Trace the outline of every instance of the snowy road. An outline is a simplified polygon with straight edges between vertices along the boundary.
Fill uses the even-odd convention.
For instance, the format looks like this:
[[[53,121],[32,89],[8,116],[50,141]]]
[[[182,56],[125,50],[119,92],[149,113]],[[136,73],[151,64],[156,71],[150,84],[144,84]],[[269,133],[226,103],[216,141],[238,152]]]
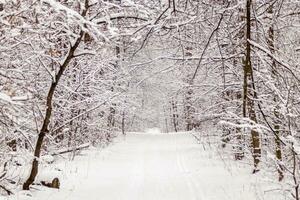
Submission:
[[[135,200],[242,200],[254,200],[258,194],[248,171],[241,168],[228,170],[228,166],[217,156],[208,151],[203,149],[190,134],[183,133],[181,134],[134,134],[128,135],[126,139],[115,144],[101,151],[96,151],[90,154],[86,157],[84,156],[70,163],[60,166],[67,169],[62,175],[62,186],[61,190],[47,189],[44,191],[35,192],[27,199],[52,200]]]

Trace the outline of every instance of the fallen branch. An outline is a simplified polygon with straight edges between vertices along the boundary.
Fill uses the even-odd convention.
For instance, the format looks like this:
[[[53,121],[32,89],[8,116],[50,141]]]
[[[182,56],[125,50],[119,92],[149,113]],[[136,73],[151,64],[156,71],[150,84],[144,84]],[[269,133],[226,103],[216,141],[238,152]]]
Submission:
[[[60,182],[58,178],[54,178],[52,181],[52,182],[41,181],[41,183],[42,185],[47,187],[59,189],[60,187]]]
[[[59,155],[75,151],[81,150],[89,147],[90,145],[90,143],[85,143],[87,144],[83,144],[74,148],[75,147],[70,148],[62,149],[56,152],[51,153],[50,155],[52,156]]]

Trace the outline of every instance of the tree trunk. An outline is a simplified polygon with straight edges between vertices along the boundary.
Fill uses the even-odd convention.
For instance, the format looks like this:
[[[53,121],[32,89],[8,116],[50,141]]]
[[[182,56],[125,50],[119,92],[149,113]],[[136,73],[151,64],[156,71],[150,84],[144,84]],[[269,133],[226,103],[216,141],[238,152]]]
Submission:
[[[121,121],[122,125],[122,134],[125,135],[126,135],[125,128],[125,111],[123,111],[122,116],[122,123]]]
[[[274,126],[275,134],[279,137],[275,137],[275,153],[277,161],[277,164],[278,178],[280,182],[284,177],[283,172],[283,167],[281,163],[280,162],[282,161],[282,157],[281,142],[279,138],[280,134],[279,115],[278,108],[277,105],[274,109],[275,124]],[[268,14],[273,17],[270,20],[270,26],[268,32],[268,45],[271,53],[274,54],[275,50],[274,37],[274,31],[273,8],[273,4],[270,4],[268,10]],[[277,68],[276,62],[271,56],[272,64],[272,76],[275,80],[275,85],[279,86],[278,85]],[[276,106],[277,104],[277,98],[274,94],[274,98],[273,99]]]
[[[296,156],[297,156],[295,151],[294,144],[292,144],[292,150],[293,168],[292,175],[294,183],[294,189],[295,191],[293,197],[294,195],[295,200],[299,200],[299,183],[297,179],[298,170],[299,170],[298,168],[298,164]]]
[[[109,109],[108,123],[108,127],[111,128],[113,128],[115,125],[115,117],[116,109],[115,111],[116,104],[114,103],[112,103],[112,105]]]
[[[255,124],[257,123],[257,119],[256,117],[254,100],[252,99],[256,96],[252,94],[256,92],[254,90],[253,71],[251,61],[251,48],[249,40],[251,39],[251,8],[252,0],[247,0],[246,7],[246,57],[244,61],[244,72],[243,95],[243,117],[246,118],[247,116],[247,109],[248,111],[248,116]],[[254,173],[259,170],[257,169],[260,161],[261,152],[260,145],[260,141],[259,134],[255,129],[251,129],[251,139],[252,153],[254,161],[254,168],[253,173]]]
[[[193,129],[193,109],[192,100],[193,90],[192,88],[188,88],[185,100],[186,100],[185,105],[186,103],[185,107],[185,111],[186,125],[186,131],[189,131]]]
[[[81,41],[84,34],[83,30],[82,32],[81,30],[80,34],[75,43],[70,49],[63,64],[61,65],[59,70],[55,77],[55,81],[53,81],[48,92],[46,103],[46,108],[47,106],[46,112],[41,130],[40,130],[35,148],[31,171],[29,177],[23,185],[23,190],[29,190],[30,185],[33,183],[38,173],[38,167],[39,163],[38,159],[39,159],[43,142],[45,135],[49,132],[48,128],[52,114],[52,104],[54,93],[63,73],[67,67],[74,56],[74,53]],[[86,13],[86,11],[83,12]]]
[[[175,102],[175,101],[172,100],[171,102],[172,108],[172,119],[175,133],[176,132],[178,132],[178,115],[177,106]]]

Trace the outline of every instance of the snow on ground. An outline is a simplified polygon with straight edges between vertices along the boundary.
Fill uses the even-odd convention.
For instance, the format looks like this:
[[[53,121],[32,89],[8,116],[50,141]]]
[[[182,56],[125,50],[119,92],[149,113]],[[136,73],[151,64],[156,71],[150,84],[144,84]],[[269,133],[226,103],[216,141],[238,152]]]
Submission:
[[[150,128],[145,130],[145,133],[148,134],[161,134],[161,132],[159,128],[153,127],[155,128]]]
[[[244,165],[239,165],[235,162],[222,160],[216,153],[212,151],[204,150],[202,145],[198,144],[193,136],[188,133],[158,134],[131,134],[105,149],[101,150],[93,149],[85,152],[85,155],[77,156],[74,161],[65,161],[53,165],[53,168],[60,169],[55,176],[59,176],[61,180],[61,189],[52,189],[35,185],[30,192],[22,191],[13,196],[3,198],[10,200],[82,200],[86,199],[91,200],[206,200],[245,200],[268,199],[276,200],[275,196],[269,196],[273,193],[265,190],[273,190],[272,186],[268,186],[259,178],[255,175],[251,175],[251,168]],[[44,171],[40,177],[47,175]]]

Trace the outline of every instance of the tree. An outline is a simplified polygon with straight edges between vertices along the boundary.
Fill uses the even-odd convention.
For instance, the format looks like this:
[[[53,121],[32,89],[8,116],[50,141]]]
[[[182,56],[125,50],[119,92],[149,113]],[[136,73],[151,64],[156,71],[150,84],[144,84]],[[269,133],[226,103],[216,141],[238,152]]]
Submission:
[[[251,40],[251,10],[252,2],[251,0],[247,0],[246,7],[246,50],[244,64],[244,72],[243,95],[243,117],[247,117],[247,109],[248,111],[248,115],[250,119],[253,123],[257,124],[257,118],[256,114],[254,100],[252,99],[256,98],[256,93],[254,84],[253,70],[251,60],[251,46],[249,40]],[[254,169],[253,173],[255,173],[257,170],[261,155],[260,142],[259,134],[257,130],[253,129],[251,131],[252,144],[254,163]]]

